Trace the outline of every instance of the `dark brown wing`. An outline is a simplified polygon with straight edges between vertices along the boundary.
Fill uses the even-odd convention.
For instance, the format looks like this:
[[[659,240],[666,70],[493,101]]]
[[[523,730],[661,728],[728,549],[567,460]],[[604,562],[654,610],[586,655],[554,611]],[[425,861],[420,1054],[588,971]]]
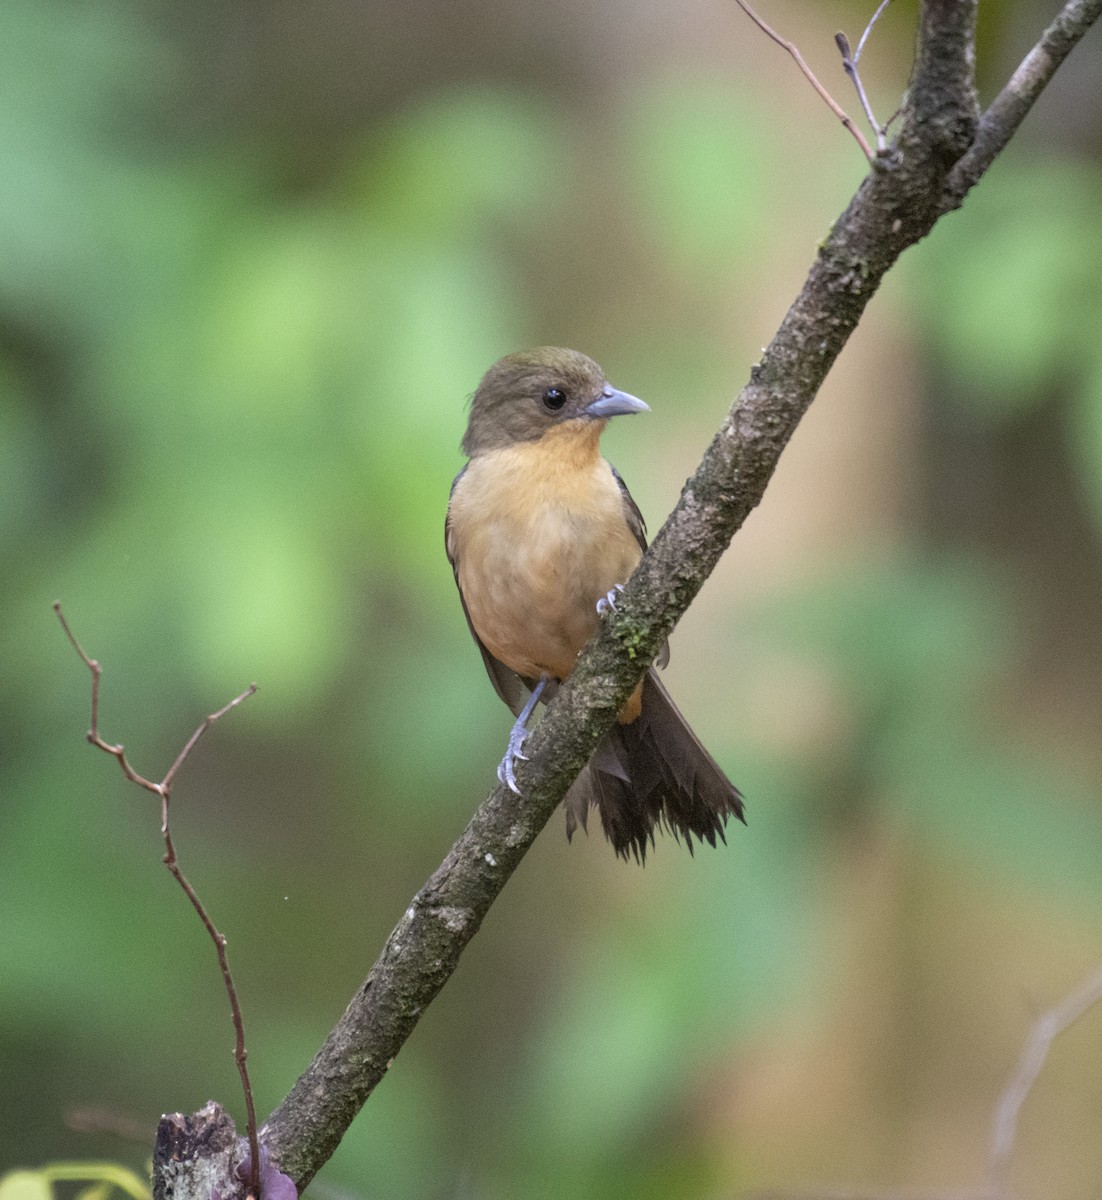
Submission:
[[[644,519],[640,510],[634,501],[623,479],[615,467],[608,464],[619,487],[624,504],[624,516],[641,550],[646,550],[647,546],[646,527]]]
[[[458,565],[458,556],[451,534],[450,498],[463,474],[462,470],[453,481],[449,496],[449,507],[445,525],[445,548],[452,567],[464,614],[472,636],[482,656],[487,673],[498,695],[516,717],[520,714],[534,685],[534,681],[527,681],[500,661],[488,650],[479,637],[471,621],[466,602],[459,584]]]

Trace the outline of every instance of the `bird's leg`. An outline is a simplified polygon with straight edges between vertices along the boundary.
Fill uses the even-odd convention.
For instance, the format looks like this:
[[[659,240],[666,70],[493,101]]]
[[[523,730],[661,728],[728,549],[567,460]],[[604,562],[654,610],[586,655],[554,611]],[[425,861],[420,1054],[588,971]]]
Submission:
[[[615,584],[609,591],[596,602],[596,610],[599,616],[604,616],[607,612],[616,610],[616,596],[624,591],[623,585],[619,584]]]
[[[528,735],[527,723],[548,681],[548,676],[544,675],[540,679],[511,729],[507,750],[497,769],[497,778],[504,783],[515,793],[519,795],[520,791],[515,779],[515,765],[517,760],[527,760],[527,756],[523,754],[522,747]]]

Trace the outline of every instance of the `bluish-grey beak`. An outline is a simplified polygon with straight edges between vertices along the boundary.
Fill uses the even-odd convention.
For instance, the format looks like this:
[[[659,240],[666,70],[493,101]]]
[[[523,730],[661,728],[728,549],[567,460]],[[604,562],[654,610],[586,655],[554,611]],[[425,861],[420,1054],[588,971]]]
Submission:
[[[585,408],[586,414],[601,419],[640,412],[649,411],[649,406],[638,398],[606,384],[598,398]]]

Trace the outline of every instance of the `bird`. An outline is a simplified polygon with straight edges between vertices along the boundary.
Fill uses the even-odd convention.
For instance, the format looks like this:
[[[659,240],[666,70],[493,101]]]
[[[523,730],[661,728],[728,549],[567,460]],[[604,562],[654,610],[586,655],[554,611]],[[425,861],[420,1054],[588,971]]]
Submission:
[[[650,411],[643,401],[610,385],[597,362],[574,349],[543,347],[503,356],[487,370],[473,395],[461,448],[468,461],[452,483],[445,524],[445,542],[466,619],[495,690],[516,717],[497,776],[514,791],[529,720],[538,701],[549,702],[639,561],[647,545],[644,519],[618,472],[600,454],[599,439],[611,417]],[[564,799],[568,840],[596,807],[604,833],[619,857],[643,863],[660,825],[693,849],[693,836],[715,847],[731,814],[745,823],[743,798],[690,728],[652,666],[626,702]],[[668,646],[656,661],[666,665]]]

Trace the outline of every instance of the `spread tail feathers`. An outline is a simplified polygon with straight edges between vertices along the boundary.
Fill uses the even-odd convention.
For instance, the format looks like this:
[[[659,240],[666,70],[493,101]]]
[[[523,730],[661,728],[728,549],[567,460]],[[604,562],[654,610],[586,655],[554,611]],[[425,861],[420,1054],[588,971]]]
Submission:
[[[568,838],[580,824],[585,829],[590,806],[599,810],[603,830],[619,856],[644,861],[648,842],[653,846],[655,828],[661,823],[677,837],[683,834],[691,853],[693,835],[715,847],[717,837],[724,841],[724,826],[729,815],[745,820],[741,795],[697,738],[669,696],[653,668],[644,679],[641,715],[631,724],[616,724],[599,744],[592,759],[569,790],[565,799]]]

